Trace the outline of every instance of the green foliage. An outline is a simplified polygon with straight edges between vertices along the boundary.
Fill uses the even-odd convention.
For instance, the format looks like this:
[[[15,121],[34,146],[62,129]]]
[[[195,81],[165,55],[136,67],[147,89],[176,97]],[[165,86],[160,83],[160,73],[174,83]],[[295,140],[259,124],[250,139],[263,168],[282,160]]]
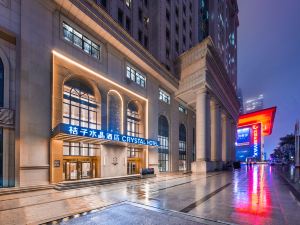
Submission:
[[[280,138],[280,141],[277,147],[277,148],[274,149],[272,154],[271,155],[272,158],[278,159],[282,159],[288,161],[295,157],[295,138],[293,134],[289,134],[285,136]]]

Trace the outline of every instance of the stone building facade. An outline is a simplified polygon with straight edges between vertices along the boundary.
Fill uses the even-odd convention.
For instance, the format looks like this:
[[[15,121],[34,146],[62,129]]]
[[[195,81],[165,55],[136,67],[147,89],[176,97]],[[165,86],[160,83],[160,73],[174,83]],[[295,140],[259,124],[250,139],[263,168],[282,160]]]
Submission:
[[[1,187],[46,185],[52,183],[89,178],[123,176],[139,173],[141,168],[154,168],[156,173],[167,171],[184,171],[203,172],[221,168],[226,162],[234,160],[234,136],[239,107],[235,91],[212,41],[209,37],[179,56],[176,61],[174,72],[167,70],[165,66],[115,21],[96,1],[62,0],[47,1],[37,0],[1,0],[0,5],[0,73],[3,103],[0,107],[1,147]]]

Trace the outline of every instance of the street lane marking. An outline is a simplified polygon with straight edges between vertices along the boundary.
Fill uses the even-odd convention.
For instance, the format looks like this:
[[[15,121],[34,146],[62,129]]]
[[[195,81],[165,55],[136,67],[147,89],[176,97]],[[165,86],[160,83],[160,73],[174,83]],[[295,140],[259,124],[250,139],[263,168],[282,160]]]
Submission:
[[[206,201],[215,195],[220,192],[224,189],[231,185],[232,183],[230,182],[211,193],[207,195],[199,200],[193,203],[181,210],[179,211],[182,212],[187,213],[198,206]]]

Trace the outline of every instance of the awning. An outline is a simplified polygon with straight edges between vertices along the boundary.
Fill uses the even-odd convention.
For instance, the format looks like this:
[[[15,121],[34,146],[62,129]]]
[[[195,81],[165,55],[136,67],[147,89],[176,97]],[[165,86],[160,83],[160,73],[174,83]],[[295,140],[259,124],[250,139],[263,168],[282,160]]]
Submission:
[[[269,108],[253,112],[245,114],[239,116],[238,126],[239,128],[242,127],[254,124],[261,123],[262,130],[262,134],[263,136],[267,136],[271,134],[272,132],[275,115],[276,111],[276,107],[272,107],[270,108]]]

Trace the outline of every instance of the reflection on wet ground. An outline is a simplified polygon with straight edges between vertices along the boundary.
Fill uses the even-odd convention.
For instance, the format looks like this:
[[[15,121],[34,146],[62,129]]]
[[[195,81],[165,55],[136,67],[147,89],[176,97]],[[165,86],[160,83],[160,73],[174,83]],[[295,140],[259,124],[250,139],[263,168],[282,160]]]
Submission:
[[[129,211],[139,213],[143,212],[151,214],[157,220],[157,215],[147,211],[139,209],[140,205],[151,209],[177,211],[179,215],[187,215],[210,219],[210,221],[221,221],[239,224],[287,224],[292,225],[300,224],[300,218],[296,212],[300,212],[300,205],[289,189],[289,187],[274,168],[267,165],[255,165],[250,167],[243,166],[241,170],[222,172],[216,172],[205,175],[162,174],[154,178],[93,187],[62,191],[44,191],[4,196],[0,196],[0,218],[1,224],[15,224],[44,222],[95,209],[110,206],[110,211],[106,211],[106,215],[113,214],[117,218],[118,213],[125,214],[120,210],[125,207],[117,203],[128,204],[137,203],[134,207],[130,206]],[[88,223],[89,219],[99,220],[102,211],[98,211],[92,216],[82,216]],[[68,224],[76,223],[77,219],[69,220]],[[156,224],[148,220],[148,224]],[[177,224],[172,218],[172,224]],[[134,221],[141,221],[139,217]],[[176,216],[173,212],[172,216]],[[208,224],[202,221],[203,224]]]

